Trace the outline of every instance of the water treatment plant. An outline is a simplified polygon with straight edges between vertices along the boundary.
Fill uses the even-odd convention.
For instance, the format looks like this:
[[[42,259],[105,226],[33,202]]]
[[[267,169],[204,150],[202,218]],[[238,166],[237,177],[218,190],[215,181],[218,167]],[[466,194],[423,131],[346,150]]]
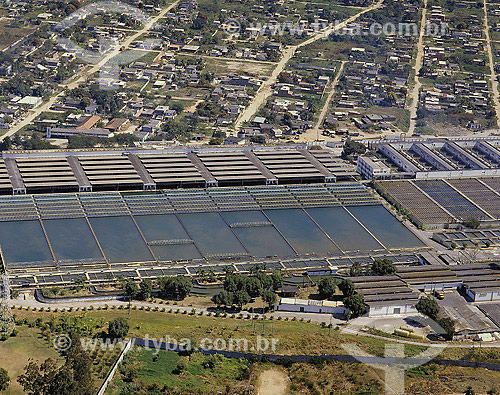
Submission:
[[[0,395],[384,395],[491,395],[500,393],[500,23],[500,0],[320,0],[4,0],[0,2]]]
[[[313,150],[273,147],[259,150],[237,149],[165,150],[161,152],[122,151],[22,153],[4,154],[3,192],[10,195],[0,196],[0,247],[3,261],[13,286],[31,287],[52,284],[69,284],[80,278],[90,281],[104,281],[122,276],[138,279],[166,274],[196,274],[200,267],[212,267],[220,273],[226,265],[242,269],[250,264],[265,263],[270,268],[327,268],[350,262],[350,257],[399,254],[426,248],[425,244],[411,231],[398,221],[364,185],[354,180],[355,171],[329,150]],[[46,193],[72,190],[76,192]]]

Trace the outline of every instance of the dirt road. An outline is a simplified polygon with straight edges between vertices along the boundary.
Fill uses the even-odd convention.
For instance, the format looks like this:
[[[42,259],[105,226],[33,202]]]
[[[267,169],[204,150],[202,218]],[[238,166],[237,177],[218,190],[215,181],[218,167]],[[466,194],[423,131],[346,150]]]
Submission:
[[[497,76],[495,71],[494,64],[491,42],[489,32],[488,16],[487,7],[487,1],[483,0],[484,18],[484,30],[488,55],[489,64],[490,72],[490,76],[493,102],[496,114],[497,123],[497,127],[500,127],[500,108],[499,85],[497,80]]]
[[[285,395],[289,384],[289,380],[287,376],[283,371],[276,369],[271,369],[266,371],[262,372],[259,378],[258,391],[258,395]]]
[[[424,0],[423,6],[420,26],[419,39],[417,45],[417,54],[414,68],[415,74],[415,79],[413,89],[410,96],[411,104],[409,109],[410,113],[410,122],[408,131],[408,135],[412,135],[415,129],[419,97],[419,93],[421,86],[419,78],[419,73],[421,69],[423,64],[424,50],[424,34],[426,29],[427,19],[427,0]]]
[[[9,129],[7,132],[0,137],[0,142],[8,136],[12,136],[24,127],[30,124],[43,112],[48,111],[57,100],[60,97],[64,94],[66,88],[71,90],[77,87],[81,84],[86,81],[87,77],[92,75],[97,72],[113,58],[120,54],[122,47],[129,48],[131,43],[150,30],[156,24],[159,19],[163,17],[173,8],[178,4],[179,0],[178,0],[165,8],[156,16],[152,18],[144,25],[142,29],[136,31],[133,35],[128,37],[125,41],[116,45],[114,49],[105,56],[100,62],[89,68],[84,69],[78,74],[68,83],[50,97],[49,100],[37,108],[28,112],[25,118],[17,124]]]
[[[296,45],[287,47],[284,51],[281,59],[276,66],[269,78],[263,82],[253,99],[250,103],[240,115],[235,123],[235,130],[239,129],[243,123],[249,121],[258,110],[266,101],[273,91],[273,86],[276,82],[280,73],[285,69],[290,59],[294,56],[297,49],[315,42],[321,39],[328,37],[331,33],[344,28],[348,24],[353,22],[366,13],[378,8],[383,4],[383,0],[380,0],[356,14],[348,18],[342,22],[319,32],[315,35],[304,41]]]
[[[335,93],[335,89],[342,74],[346,61],[342,61],[342,62],[333,81],[331,83],[329,87],[330,91],[324,104],[322,108],[319,116],[313,128],[308,130],[300,136],[300,141],[310,141],[319,140],[319,131],[322,124],[327,115],[329,108],[330,103],[332,98]]]

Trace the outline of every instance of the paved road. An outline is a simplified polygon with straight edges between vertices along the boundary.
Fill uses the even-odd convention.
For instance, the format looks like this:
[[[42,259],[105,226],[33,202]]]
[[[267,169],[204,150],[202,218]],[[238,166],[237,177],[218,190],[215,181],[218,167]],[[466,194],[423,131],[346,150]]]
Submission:
[[[107,54],[100,62],[89,68],[84,69],[59,90],[54,93],[49,99],[49,100],[37,108],[28,112],[25,118],[14,126],[9,129],[5,134],[0,137],[0,142],[8,136],[12,136],[24,127],[30,124],[43,112],[48,111],[65,92],[65,88],[72,90],[86,81],[87,77],[99,72],[104,65],[119,54],[121,53],[121,48],[124,47],[128,49],[131,43],[136,40],[142,35],[146,33],[157,23],[159,19],[163,17],[173,8],[178,4],[179,0],[178,0],[165,8],[156,16],[152,18],[144,25],[142,29],[136,31],[136,33],[129,37],[123,42],[116,45],[114,49]]]
[[[496,114],[497,127],[500,127],[500,102],[499,89],[496,72],[495,72],[493,56],[492,51],[492,46],[489,33],[488,15],[487,8],[487,0],[483,0],[484,18],[484,30],[488,55],[490,72],[490,76],[492,93],[492,98]]]
[[[281,59],[276,66],[269,78],[263,82],[256,94],[250,103],[238,118],[235,124],[235,130],[239,129],[243,123],[249,121],[258,110],[266,101],[268,97],[272,95],[273,91],[272,87],[276,82],[280,74],[286,67],[288,63],[293,57],[298,49],[325,38],[335,31],[343,29],[346,25],[353,22],[366,13],[378,8],[383,4],[383,0],[380,0],[356,14],[348,18],[342,22],[331,27],[325,29],[306,40],[296,45],[287,47],[284,51]]]
[[[424,0],[421,19],[420,28],[419,39],[417,45],[417,54],[414,69],[415,73],[413,89],[410,96],[411,101],[410,110],[410,122],[408,132],[411,136],[414,132],[416,124],[417,113],[419,98],[419,94],[421,86],[419,78],[419,73],[421,69],[423,64],[424,50],[424,34],[426,29],[427,19],[427,0]]]

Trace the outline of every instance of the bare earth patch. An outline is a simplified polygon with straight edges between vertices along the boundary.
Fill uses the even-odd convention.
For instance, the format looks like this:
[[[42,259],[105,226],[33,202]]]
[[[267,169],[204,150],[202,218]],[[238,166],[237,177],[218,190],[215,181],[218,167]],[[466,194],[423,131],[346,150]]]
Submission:
[[[266,371],[262,372],[259,378],[259,386],[258,395],[285,395],[289,384],[289,380],[287,374],[280,370],[275,369],[271,369]]]

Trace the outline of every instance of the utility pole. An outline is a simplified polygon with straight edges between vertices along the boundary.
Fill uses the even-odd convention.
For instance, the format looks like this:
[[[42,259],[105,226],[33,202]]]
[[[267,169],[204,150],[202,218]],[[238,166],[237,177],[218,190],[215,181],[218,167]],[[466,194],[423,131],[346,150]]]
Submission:
[[[252,315],[253,329],[253,333],[255,336],[255,318],[254,313],[254,309],[252,306]]]

